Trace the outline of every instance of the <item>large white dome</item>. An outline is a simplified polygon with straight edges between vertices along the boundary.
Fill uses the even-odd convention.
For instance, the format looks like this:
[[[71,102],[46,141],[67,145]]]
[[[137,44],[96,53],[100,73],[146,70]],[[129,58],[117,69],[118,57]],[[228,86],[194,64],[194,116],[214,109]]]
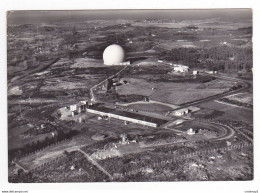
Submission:
[[[104,50],[103,56],[104,64],[107,65],[118,65],[123,62],[125,58],[125,54],[124,50],[121,46],[114,44],[109,46]]]

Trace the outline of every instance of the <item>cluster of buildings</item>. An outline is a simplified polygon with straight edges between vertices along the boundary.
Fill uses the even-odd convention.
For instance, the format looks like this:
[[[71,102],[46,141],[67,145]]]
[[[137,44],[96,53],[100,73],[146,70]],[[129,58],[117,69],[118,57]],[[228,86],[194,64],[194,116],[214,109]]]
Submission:
[[[190,71],[189,66],[188,66],[181,64],[175,64],[166,62],[162,60],[158,60],[158,63],[163,63],[168,64],[173,67],[173,71],[171,72],[178,73],[188,73]],[[204,71],[205,70],[201,71],[202,72],[209,74],[216,74],[219,72],[217,71],[206,71],[208,70]],[[192,73],[194,75],[198,75],[200,72],[199,70],[193,70]],[[230,60],[234,60],[231,56],[230,59]]]
[[[87,101],[81,101],[77,104],[71,105],[67,107],[71,112],[72,116],[79,114],[82,112],[86,112],[91,113],[98,115],[99,120],[110,120],[111,117],[116,119],[123,120],[126,125],[130,123],[135,123],[151,127],[157,127],[164,124],[169,121],[160,118],[150,117],[145,115],[137,114],[130,112],[112,108],[105,107],[103,106],[93,105]],[[124,61],[125,56],[124,49],[118,45],[114,44],[109,46],[104,50],[103,57],[105,65],[130,65],[130,61]],[[91,101],[95,101],[95,97],[93,91],[93,90],[106,91],[115,86],[128,83],[123,80],[119,80],[121,79],[115,76],[120,72],[110,77],[90,89]],[[185,65],[168,63],[173,67],[173,72],[185,73],[189,71],[189,67]],[[175,116],[180,116],[187,115],[191,111],[187,108],[183,108],[172,112]],[[193,72],[194,76],[200,72],[194,70]],[[163,63],[163,60],[158,60],[159,63]],[[144,101],[149,101],[149,98],[145,98]],[[152,88],[153,90],[156,88]]]
[[[169,66],[173,66],[173,71],[176,72],[183,73],[187,73],[189,71],[189,67],[185,65],[181,64],[176,64],[164,62],[163,60],[158,60],[158,63],[165,63],[171,65]]]
[[[133,123],[140,124],[146,126],[153,127],[157,127],[167,122],[167,120],[165,120],[157,118],[147,116],[133,113],[131,112],[122,111],[105,107],[101,106],[103,107],[90,106],[90,107],[86,109],[86,112],[92,113],[105,118],[102,119],[108,119],[113,118],[117,119],[122,120],[126,123],[125,124]]]
[[[123,110],[121,110],[117,108],[112,108],[103,106],[93,105],[94,104],[87,102],[89,101],[81,101],[77,104],[67,106],[67,110],[68,109],[71,111],[71,115],[74,116],[83,112],[86,112],[98,115],[98,120],[109,120],[112,118],[124,121],[124,124],[127,125],[131,123],[141,124],[142,125],[152,127],[157,127],[162,125],[168,122],[167,120],[161,118],[157,118],[139,114]],[[171,114],[175,116],[184,116],[190,113],[192,111],[191,110],[187,108],[183,108],[172,112]]]
[[[85,112],[87,108],[88,104],[88,102],[86,101],[81,101],[77,104],[71,105],[67,107],[67,108],[71,111],[72,115],[73,116],[77,114],[80,114],[81,112]]]
[[[167,122],[167,120],[151,117],[143,115],[137,114],[131,112],[123,111],[102,106],[90,105],[89,105],[88,101],[81,101],[77,104],[71,105],[66,108],[71,111],[71,115],[74,116],[83,112],[86,112],[94,114],[99,115],[98,120],[109,120],[112,118],[118,119],[124,121],[125,126],[126,125],[130,123],[134,123],[139,124],[146,126],[153,127],[157,127]]]
[[[185,108],[181,109],[174,111],[174,115],[179,116],[187,115],[190,111],[188,108]]]

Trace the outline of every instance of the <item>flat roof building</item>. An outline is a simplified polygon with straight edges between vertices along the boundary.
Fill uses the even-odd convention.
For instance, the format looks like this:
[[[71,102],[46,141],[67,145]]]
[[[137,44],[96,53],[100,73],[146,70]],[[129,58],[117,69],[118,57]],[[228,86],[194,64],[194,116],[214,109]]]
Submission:
[[[174,112],[175,115],[177,116],[181,116],[189,113],[189,109],[185,108],[183,109],[181,109]]]
[[[138,114],[133,113],[125,111],[120,111],[115,109],[111,109],[106,107],[95,107],[91,106],[90,108],[86,109],[87,112],[110,117],[126,121],[134,123],[136,123],[152,127],[157,127],[169,121],[166,120],[157,118],[156,118]]]

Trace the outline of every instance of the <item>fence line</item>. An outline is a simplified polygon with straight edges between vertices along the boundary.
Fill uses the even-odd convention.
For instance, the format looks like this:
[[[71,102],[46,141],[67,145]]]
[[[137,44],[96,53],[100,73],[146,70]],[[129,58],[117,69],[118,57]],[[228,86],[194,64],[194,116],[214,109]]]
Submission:
[[[60,161],[65,158],[65,161],[67,159],[66,155],[62,154],[61,156],[56,157],[56,158],[42,164],[31,169],[29,170],[32,171],[36,171],[43,168],[44,167],[54,163],[56,163]]]
[[[122,173],[121,173],[114,177],[114,178],[118,178],[136,174],[145,170],[152,167],[156,167],[165,165],[173,163],[184,159],[191,158],[195,156],[202,155],[208,153],[213,153],[219,151],[229,151],[237,149],[241,149],[243,148],[250,147],[254,144],[250,143],[239,143],[241,144],[236,144],[226,147],[213,148],[204,150],[201,150],[194,152],[182,155],[164,160],[157,162],[155,162],[149,165],[146,165],[146,166]],[[66,155],[63,154],[59,156],[40,165],[26,171],[32,171],[34,172],[43,168],[54,163],[56,163],[60,161],[64,162],[68,159]]]
[[[228,151],[236,149],[241,149],[245,147],[249,147],[253,145],[252,143],[242,143],[233,145],[226,147],[214,148],[206,150],[203,150],[182,155],[165,160],[163,160],[159,162],[155,162],[149,165],[139,168],[129,171],[122,173],[123,175],[123,176],[127,176],[136,174],[145,170],[152,167],[156,167],[161,166],[175,162],[180,161],[180,160],[190,158],[194,156],[201,155],[207,153],[212,153],[218,151]],[[122,175],[118,175],[118,176],[122,176]]]

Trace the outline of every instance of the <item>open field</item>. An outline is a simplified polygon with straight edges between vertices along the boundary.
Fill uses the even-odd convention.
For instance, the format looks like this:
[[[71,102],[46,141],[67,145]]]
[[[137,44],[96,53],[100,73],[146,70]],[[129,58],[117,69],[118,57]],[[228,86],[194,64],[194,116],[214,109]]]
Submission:
[[[76,58],[74,62],[70,67],[73,68],[86,68],[91,67],[104,66],[104,65],[102,60],[98,60],[90,58]]]
[[[123,106],[127,106],[139,104],[141,105],[145,104],[143,105],[151,105],[149,104],[153,105],[151,104],[160,105],[163,107],[164,106],[170,107],[168,108],[175,109],[179,107],[180,106],[169,104],[170,103],[166,103],[150,100],[145,102],[144,101],[140,101],[129,103],[117,103],[118,105]]]
[[[196,45],[196,43],[187,41],[183,42],[182,41],[180,42],[181,41],[172,42],[164,41],[166,42],[161,42],[156,46],[161,48],[163,49],[170,50],[171,50],[171,49],[183,47],[184,48],[194,48],[198,47]]]
[[[196,83],[181,83],[149,82],[142,79],[130,78],[123,78],[130,84],[122,85],[117,87],[117,93],[120,95],[138,94],[146,96],[149,96],[150,99],[156,101],[164,102],[177,105],[204,98],[218,94],[223,93],[221,92],[227,91],[232,84],[227,81],[225,82],[229,85],[223,84],[224,80],[217,81],[219,80],[212,80],[215,82],[202,84]]]
[[[247,123],[253,123],[253,111],[248,109],[245,109],[228,105],[219,103],[214,101],[210,101],[199,105],[199,107],[216,110],[219,111],[224,112],[219,116],[215,118],[218,120],[232,120],[243,121]]]
[[[225,97],[231,100],[237,101],[242,103],[251,104],[252,106],[253,102],[253,98],[252,94],[248,93],[240,93],[232,95]]]
[[[227,104],[227,105],[229,104],[233,106],[238,107],[249,109],[253,109],[253,97],[252,93],[239,93],[231,95],[222,98],[217,101],[217,102]]]
[[[21,125],[23,126],[18,126],[14,128],[9,130],[8,133],[8,149],[13,149],[18,148],[23,145],[27,143],[28,139],[25,139],[20,136],[23,133],[30,129],[31,128],[27,125]],[[16,141],[16,143],[13,143],[13,141]]]

